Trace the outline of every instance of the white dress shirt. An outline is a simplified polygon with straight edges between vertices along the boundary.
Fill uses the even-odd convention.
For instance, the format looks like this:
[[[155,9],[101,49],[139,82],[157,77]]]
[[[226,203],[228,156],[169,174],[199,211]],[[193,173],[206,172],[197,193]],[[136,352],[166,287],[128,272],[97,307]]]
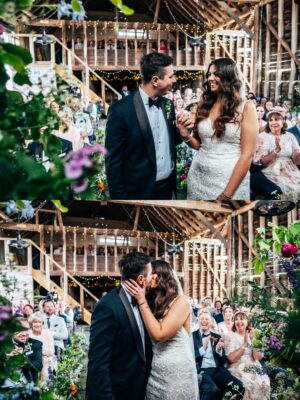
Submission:
[[[174,166],[172,161],[170,149],[170,143],[168,129],[166,120],[164,116],[162,108],[158,108],[155,106],[149,107],[149,97],[139,86],[139,91],[143,101],[152,132],[154,141],[156,157],[156,164],[157,168],[156,181],[164,180],[169,177],[172,172]]]
[[[142,318],[139,311],[138,305],[134,306],[132,304],[132,297],[126,290],[125,286],[122,284],[121,284],[124,290],[131,307],[137,323],[140,333],[142,341],[144,352],[145,354],[145,337],[144,326],[142,320]]]
[[[201,356],[203,356],[201,367],[202,368],[216,368],[217,366],[214,358],[212,346],[210,337],[203,337],[202,340],[203,341],[208,339],[206,338],[209,338],[208,346],[206,350],[205,351],[203,346],[199,350]],[[222,348],[221,351],[217,352],[217,353],[221,355],[222,354]],[[202,333],[200,330],[200,335],[202,335]]]

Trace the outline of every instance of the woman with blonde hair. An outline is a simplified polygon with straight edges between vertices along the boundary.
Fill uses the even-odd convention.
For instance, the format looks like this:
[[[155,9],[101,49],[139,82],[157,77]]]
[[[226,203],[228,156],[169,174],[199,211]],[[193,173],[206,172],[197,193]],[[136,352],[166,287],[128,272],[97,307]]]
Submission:
[[[82,148],[84,143],[81,137],[79,129],[73,124],[73,116],[72,112],[69,108],[65,107],[62,111],[58,112],[61,119],[61,122],[59,126],[59,129],[52,132],[54,135],[65,141],[71,142],[70,143],[73,151],[76,151]],[[64,141],[63,144],[64,146]]]
[[[42,343],[42,347],[43,367],[41,373],[41,382],[44,383],[49,379],[49,374],[54,371],[57,367],[56,358],[54,352],[54,341],[52,332],[50,330],[43,327],[43,318],[40,316],[34,314],[30,317],[29,322],[30,326],[29,337],[33,339],[38,340]]]

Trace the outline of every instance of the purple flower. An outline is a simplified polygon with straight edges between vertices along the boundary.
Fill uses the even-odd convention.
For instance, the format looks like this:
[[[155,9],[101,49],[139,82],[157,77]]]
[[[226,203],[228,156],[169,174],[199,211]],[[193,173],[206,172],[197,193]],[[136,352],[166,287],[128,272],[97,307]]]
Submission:
[[[7,333],[5,332],[0,332],[0,341],[2,341],[7,337]]]
[[[70,162],[65,165],[65,176],[70,179],[77,179],[81,176],[83,172],[82,165],[74,160],[71,160]]]
[[[101,145],[97,143],[98,144],[96,144],[92,146],[88,146],[84,147],[80,150],[83,154],[88,155],[90,155],[96,153],[100,153],[104,155],[108,154],[107,153],[107,149]]]
[[[12,310],[13,309],[9,306],[5,306],[1,305],[0,308],[0,320],[6,320],[10,319]]]
[[[80,193],[86,190],[88,186],[88,182],[89,183],[88,179],[84,179],[79,181],[73,185],[72,186],[72,190],[76,193]]]

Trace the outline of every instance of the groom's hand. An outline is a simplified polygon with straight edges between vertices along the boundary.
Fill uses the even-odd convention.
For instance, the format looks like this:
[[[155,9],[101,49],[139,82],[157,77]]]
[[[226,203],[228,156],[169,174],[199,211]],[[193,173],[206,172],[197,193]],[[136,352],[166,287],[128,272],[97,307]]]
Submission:
[[[176,125],[180,132],[181,137],[184,139],[188,138],[194,126],[194,122],[192,117],[191,116],[188,112],[183,112],[179,114],[178,114],[176,118]]]

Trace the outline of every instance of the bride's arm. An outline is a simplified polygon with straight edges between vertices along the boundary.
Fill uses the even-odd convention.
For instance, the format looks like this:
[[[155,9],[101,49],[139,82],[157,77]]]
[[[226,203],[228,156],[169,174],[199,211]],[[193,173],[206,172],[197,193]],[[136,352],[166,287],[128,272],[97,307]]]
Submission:
[[[230,198],[234,195],[239,186],[246,175],[250,167],[252,159],[254,155],[256,147],[256,143],[259,129],[258,126],[258,122],[255,108],[253,102],[248,102],[245,104],[241,126],[241,155],[234,168],[231,176],[228,183],[223,192],[218,196],[217,200],[223,199],[223,197]]]
[[[130,280],[125,282],[126,289],[130,294],[136,298],[144,323],[149,334],[154,341],[165,341],[174,336],[184,324],[190,313],[190,306],[187,299],[184,295],[178,297],[174,302],[165,317],[160,322],[155,318],[148,305],[143,289],[138,286],[134,281]]]
[[[180,133],[182,140],[190,147],[196,150],[199,150],[200,146],[200,142],[194,135],[192,130],[194,126],[194,123],[188,113],[182,113],[178,115],[177,116],[176,121],[176,125]]]

